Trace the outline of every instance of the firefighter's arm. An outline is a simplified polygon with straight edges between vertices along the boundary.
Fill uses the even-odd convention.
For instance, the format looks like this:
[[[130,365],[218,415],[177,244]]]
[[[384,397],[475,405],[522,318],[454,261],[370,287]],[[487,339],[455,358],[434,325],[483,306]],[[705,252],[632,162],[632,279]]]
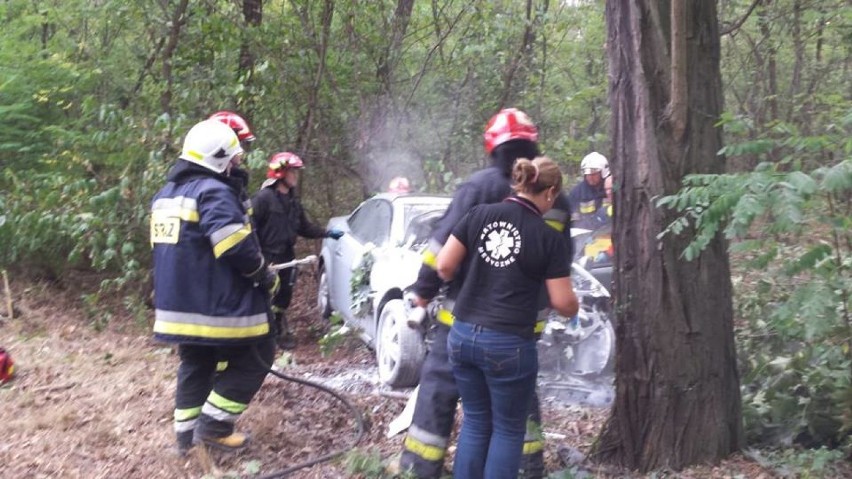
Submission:
[[[451,233],[446,243],[439,253],[436,262],[438,276],[445,281],[451,281],[454,277],[467,253],[467,249],[463,243]]]
[[[262,191],[254,195],[251,200],[252,206],[252,218],[258,230],[262,229],[266,224],[268,217],[268,205]]]
[[[199,198],[200,227],[210,242],[215,259],[226,262],[244,276],[252,278],[261,278],[266,269],[264,259],[261,253],[259,242],[245,213],[235,195],[223,188],[209,190],[203,193]]]
[[[301,203],[298,199],[295,199],[299,213],[297,235],[307,238],[324,238],[328,236],[327,231],[323,228],[313,223],[307,215]]]
[[[543,215],[545,222],[552,228],[561,234],[566,243],[568,249],[567,258],[570,264],[574,256],[573,245],[573,241],[571,237],[571,206],[569,198],[565,192],[561,192],[557,197],[552,208]]]

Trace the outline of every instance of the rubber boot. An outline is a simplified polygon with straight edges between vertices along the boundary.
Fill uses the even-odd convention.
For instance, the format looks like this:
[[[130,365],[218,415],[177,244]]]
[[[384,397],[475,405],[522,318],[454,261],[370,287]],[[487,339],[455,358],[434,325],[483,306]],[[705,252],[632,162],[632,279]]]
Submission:
[[[279,348],[283,350],[293,350],[296,346],[296,341],[289,329],[287,319],[284,311],[274,313],[276,323],[277,327],[276,342]]]
[[[237,451],[243,449],[248,445],[250,438],[248,434],[238,432],[234,432],[229,435],[222,437],[201,437],[196,435],[193,440],[193,444],[202,444],[217,449],[225,451]]]
[[[181,457],[185,457],[191,448],[193,444],[193,438],[194,430],[190,430],[186,431],[176,432],[176,451],[177,455]]]

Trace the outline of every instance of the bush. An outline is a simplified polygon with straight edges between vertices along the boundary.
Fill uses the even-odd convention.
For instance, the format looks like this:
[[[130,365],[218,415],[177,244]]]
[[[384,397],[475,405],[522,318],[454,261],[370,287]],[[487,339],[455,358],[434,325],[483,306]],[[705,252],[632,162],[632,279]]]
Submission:
[[[779,163],[762,163],[751,173],[718,175],[693,175],[686,178],[681,192],[658,200],[658,205],[678,210],[681,215],[663,234],[678,234],[694,226],[695,238],[683,253],[685,260],[694,259],[715,235],[720,233],[730,240],[736,275],[733,279],[738,322],[736,331],[740,360],[745,428],[750,443],[800,444],[809,447],[849,447],[852,428],[852,323],[849,308],[852,227],[852,161],[845,159],[808,171],[801,169],[810,152],[790,145],[817,145],[821,151],[852,153],[852,140],[846,130],[852,125],[852,115],[848,115],[843,126],[818,142],[800,138],[788,138],[781,144],[768,140],[757,140],[759,148],[738,147],[730,151],[751,151],[769,146],[790,148],[791,156]]]

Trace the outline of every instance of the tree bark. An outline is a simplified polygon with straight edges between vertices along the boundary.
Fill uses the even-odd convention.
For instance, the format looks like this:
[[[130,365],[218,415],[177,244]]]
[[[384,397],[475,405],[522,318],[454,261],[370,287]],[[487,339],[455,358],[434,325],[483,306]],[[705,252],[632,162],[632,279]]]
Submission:
[[[677,191],[685,174],[724,172],[724,158],[715,154],[722,147],[721,128],[715,125],[722,110],[719,31],[714,0],[672,0],[685,2],[686,52],[686,122],[683,136],[678,139],[668,114],[672,83],[669,12],[670,1],[662,0],[609,1],[606,8],[613,140],[612,165],[616,182],[614,242],[616,246],[617,283],[615,289],[617,321],[616,395],[612,413],[603,429],[591,458],[644,472],[660,468],[680,469],[695,463],[715,462],[743,446],[741,403],[733,331],[730,273],[724,238],[717,236],[699,257],[689,262],[680,257],[690,237],[658,236],[676,214],[655,208],[653,199]]]

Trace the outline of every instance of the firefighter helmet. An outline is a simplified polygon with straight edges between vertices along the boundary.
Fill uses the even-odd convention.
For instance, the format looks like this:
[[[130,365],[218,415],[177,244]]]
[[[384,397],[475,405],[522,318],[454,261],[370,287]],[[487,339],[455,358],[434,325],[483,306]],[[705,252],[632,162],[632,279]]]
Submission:
[[[304,163],[302,159],[294,153],[288,152],[281,152],[273,154],[268,164],[267,178],[272,179],[279,179],[284,178],[287,169],[300,169],[304,167]]]
[[[0,385],[4,384],[13,378],[14,371],[14,362],[10,354],[2,348],[0,348]]]
[[[538,138],[538,133],[536,127],[527,114],[520,110],[513,108],[508,108],[502,110],[491,118],[486,127],[484,135],[484,144],[486,152],[489,154],[498,146],[508,141],[520,139],[536,142]]]
[[[597,152],[591,152],[582,159],[580,167],[583,175],[598,173],[599,171],[604,177],[608,176],[608,162],[605,156]]]
[[[388,188],[388,192],[393,193],[409,193],[411,190],[410,182],[406,177],[398,176],[391,179]]]
[[[192,127],[185,137],[180,158],[187,161],[198,164],[217,173],[222,173],[236,155],[243,153],[237,136],[231,128],[218,121],[209,119],[198,123]]]
[[[227,125],[232,128],[241,142],[253,142],[256,138],[252,132],[246,120],[236,113],[229,111],[220,111],[211,115],[209,119],[217,120]]]

